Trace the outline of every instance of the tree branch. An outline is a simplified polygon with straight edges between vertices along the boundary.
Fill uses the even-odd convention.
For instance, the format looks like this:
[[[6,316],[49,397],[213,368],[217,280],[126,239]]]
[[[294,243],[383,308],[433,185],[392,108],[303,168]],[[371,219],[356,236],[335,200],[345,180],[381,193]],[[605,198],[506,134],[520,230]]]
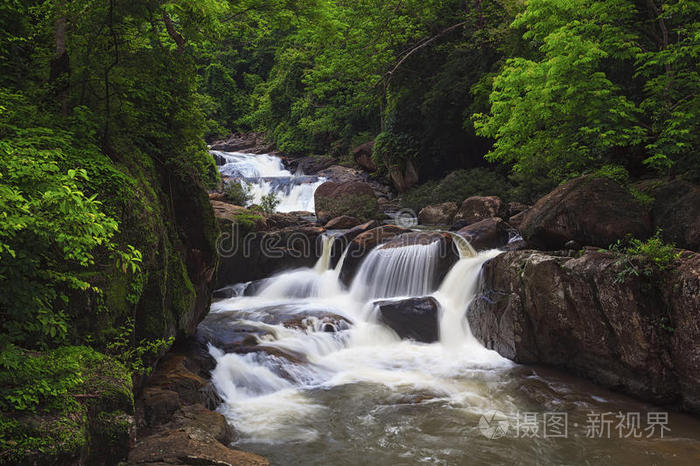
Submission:
[[[186,41],[184,37],[176,30],[173,22],[169,15],[166,11],[162,11],[162,18],[165,24],[167,32],[171,38],[176,42],[178,54],[182,54],[184,52],[184,48]]]

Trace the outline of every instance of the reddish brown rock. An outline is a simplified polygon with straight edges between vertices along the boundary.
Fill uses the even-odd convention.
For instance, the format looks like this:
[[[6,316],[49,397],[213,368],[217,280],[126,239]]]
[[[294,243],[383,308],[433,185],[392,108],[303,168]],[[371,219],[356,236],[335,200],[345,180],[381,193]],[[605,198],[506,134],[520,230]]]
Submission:
[[[377,166],[372,158],[372,152],[374,144],[374,141],[369,141],[353,149],[352,152],[353,157],[358,166],[369,172],[373,172],[377,170]]]
[[[475,223],[460,229],[457,233],[466,239],[474,249],[478,251],[499,248],[503,247],[508,243],[510,226],[501,219],[496,217],[492,217]]]
[[[393,185],[398,192],[404,192],[417,184],[418,184],[419,178],[417,170],[411,160],[407,160],[403,169],[398,166],[393,166],[389,167],[389,175]]]
[[[428,205],[419,211],[418,218],[420,224],[429,225],[452,225],[455,216],[458,210],[457,204],[453,202],[440,203],[442,204]]]
[[[365,220],[378,217],[378,206],[376,196],[371,186],[366,183],[352,181],[344,183],[326,182],[317,188],[314,194],[314,199],[317,219],[320,224],[324,224],[334,217],[345,215],[357,217]]]
[[[228,448],[218,441],[212,434],[194,427],[188,427],[160,432],[138,440],[128,457],[129,464],[139,464],[158,463],[172,465],[229,465],[252,466],[266,466],[270,463],[263,457],[250,453]]]
[[[457,230],[466,226],[491,217],[504,217],[506,214],[506,206],[498,196],[473,196],[464,200],[456,215],[455,214],[453,229]]]
[[[366,255],[377,245],[384,243],[397,236],[404,233],[411,232],[408,229],[394,225],[385,225],[367,231],[356,236],[348,245],[346,255],[340,275],[340,279],[348,286],[354,277],[360,264]]]
[[[344,215],[345,216],[336,217],[330,220],[326,223],[325,228],[330,230],[339,229],[349,229],[357,226],[363,223],[362,220],[355,217]]]
[[[526,250],[505,253],[485,263],[477,295],[467,314],[473,334],[486,346],[517,362],[552,365],[655,403],[670,404],[689,411],[700,412],[700,352],[697,343],[700,339],[700,255],[686,252],[674,268],[666,272],[658,272],[651,277],[627,275],[626,280],[620,281],[620,273],[625,266],[612,254],[589,249],[580,257],[561,256]]]
[[[523,237],[532,247],[545,250],[555,250],[562,249],[570,239],[582,245],[605,247],[628,235],[643,239],[649,237],[651,230],[650,218],[645,208],[623,186],[608,178],[589,177],[577,178],[562,185],[542,198],[527,212],[520,226]]]

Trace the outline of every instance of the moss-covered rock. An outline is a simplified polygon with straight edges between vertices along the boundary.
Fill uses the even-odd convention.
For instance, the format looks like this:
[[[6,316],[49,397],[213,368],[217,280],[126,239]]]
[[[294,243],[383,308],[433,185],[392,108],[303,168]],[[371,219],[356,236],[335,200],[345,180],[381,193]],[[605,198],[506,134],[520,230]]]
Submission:
[[[345,215],[356,217],[360,219],[367,220],[377,218],[379,214],[377,199],[373,189],[367,183],[353,181],[343,183],[327,182],[318,187],[314,194],[315,208],[318,221],[320,224],[324,224],[333,218]]]
[[[4,401],[0,418],[0,464],[14,465],[45,464],[114,464],[126,457],[133,432],[134,405],[131,374],[121,363],[88,347],[75,347],[69,346],[41,353],[26,352],[22,363],[11,373],[3,373],[2,388],[3,400],[12,400],[11,405]]]

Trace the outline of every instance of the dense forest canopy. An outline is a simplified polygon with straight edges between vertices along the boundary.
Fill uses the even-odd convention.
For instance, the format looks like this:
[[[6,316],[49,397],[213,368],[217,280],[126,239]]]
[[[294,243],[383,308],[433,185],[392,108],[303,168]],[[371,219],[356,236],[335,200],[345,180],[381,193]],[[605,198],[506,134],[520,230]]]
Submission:
[[[0,3],[0,358],[3,381],[1,410],[33,410],[40,402],[62,394],[75,379],[59,374],[54,385],[21,388],[52,370],[26,356],[68,345],[87,345],[102,351],[127,354],[115,341],[131,344],[176,333],[172,324],[191,303],[193,286],[180,253],[182,244],[198,236],[177,226],[183,217],[177,207],[193,197],[186,186],[214,186],[219,177],[205,143],[237,131],[261,131],[286,155],[330,154],[344,160],[355,145],[374,140],[373,156],[381,171],[414,164],[424,182],[451,174],[452,179],[529,201],[562,181],[593,171],[624,180],[667,175],[700,181],[700,1],[470,0],[10,0]],[[148,306],[161,309],[160,315],[143,314]]]

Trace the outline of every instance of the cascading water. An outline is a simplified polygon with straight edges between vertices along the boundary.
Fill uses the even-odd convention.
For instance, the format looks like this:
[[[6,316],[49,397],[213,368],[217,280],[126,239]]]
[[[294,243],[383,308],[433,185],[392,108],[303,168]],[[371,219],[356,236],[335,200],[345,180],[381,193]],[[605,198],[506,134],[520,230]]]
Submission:
[[[555,447],[551,440],[493,439],[480,430],[483,416],[497,409],[514,425],[520,411],[570,411],[569,418],[585,424],[585,410],[636,406],[589,385],[579,390],[570,380],[549,374],[545,379],[533,370],[516,365],[480,345],[471,335],[464,313],[475,292],[482,264],[500,251],[473,252],[472,247],[462,247],[462,256],[438,287],[432,281],[439,259],[439,248],[431,244],[389,248],[377,247],[367,256],[349,290],[344,288],[338,279],[343,257],[334,269],[329,269],[333,238],[324,238],[324,252],[314,268],[294,270],[270,278],[255,296],[238,296],[213,303],[210,316],[225,315],[256,338],[260,351],[244,354],[228,353],[211,346],[210,350],[217,362],[211,378],[224,402],[219,409],[240,433],[237,445],[268,457],[275,464],[461,464],[534,463],[588,462],[581,438],[562,439]],[[440,304],[439,341],[431,344],[402,340],[376,318],[374,299],[431,294]],[[607,459],[637,454],[639,446],[618,443],[603,447]]]
[[[372,250],[363,262],[351,289],[352,295],[361,300],[395,297],[400,296],[422,296],[431,293],[441,244],[437,241],[427,245],[411,245],[400,247],[385,248],[381,246]]]
[[[280,201],[276,209],[279,212],[307,211],[314,212],[314,192],[326,179],[313,176],[307,176],[300,173],[293,174],[285,168],[280,158],[276,156],[265,154],[232,153],[213,151],[225,159],[226,163],[219,168],[221,175],[225,178],[230,178],[229,182],[248,183],[252,197],[250,204],[260,204],[264,196],[274,193]]]

